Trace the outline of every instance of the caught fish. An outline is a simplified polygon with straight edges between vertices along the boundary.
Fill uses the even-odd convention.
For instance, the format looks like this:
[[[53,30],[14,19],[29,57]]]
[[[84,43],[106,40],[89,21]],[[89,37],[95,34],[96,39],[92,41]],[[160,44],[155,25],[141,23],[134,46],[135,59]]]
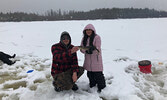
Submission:
[[[90,46],[76,46],[80,49],[84,50],[88,50],[92,47]],[[99,53],[100,52],[95,46],[95,50]]]
[[[85,50],[89,50],[90,46],[76,46],[80,49]]]

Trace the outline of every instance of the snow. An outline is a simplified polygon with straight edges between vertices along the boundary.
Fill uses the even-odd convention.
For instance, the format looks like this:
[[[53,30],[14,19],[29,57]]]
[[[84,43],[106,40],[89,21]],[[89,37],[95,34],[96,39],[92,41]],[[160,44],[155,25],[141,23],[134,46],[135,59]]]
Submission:
[[[50,21],[28,22],[0,22],[0,50],[11,55],[15,53],[17,54],[16,58],[11,60],[16,60],[17,62],[11,66],[4,64],[0,61],[0,99],[5,100],[167,100],[167,60],[166,56],[167,52],[167,38],[166,40],[167,34],[167,18],[148,18],[146,19],[128,19],[106,20],[94,20],[72,21]],[[60,38],[60,34],[64,31],[69,32],[72,38],[72,44],[79,46],[81,41],[83,28],[90,23],[95,26],[97,33],[101,36],[102,44],[102,53],[104,69],[104,73],[106,81],[107,86],[101,93],[97,93],[97,87],[89,88],[89,82],[85,71],[83,76],[77,81],[77,85],[79,86],[79,90],[75,92],[71,90],[67,91],[59,92],[55,92],[52,83],[52,78],[50,73],[52,60],[51,50],[51,46],[55,43],[59,42]],[[141,73],[138,67],[138,61],[144,60],[146,59],[152,61],[152,74],[147,74]],[[84,55],[78,51],[79,66],[82,66],[84,59]],[[26,72],[30,70],[34,71],[30,73]]]

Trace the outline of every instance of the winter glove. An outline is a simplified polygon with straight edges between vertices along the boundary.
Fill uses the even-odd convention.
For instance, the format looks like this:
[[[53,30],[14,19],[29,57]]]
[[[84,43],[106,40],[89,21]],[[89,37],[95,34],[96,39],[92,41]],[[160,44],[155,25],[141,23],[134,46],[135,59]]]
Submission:
[[[86,52],[88,54],[92,54],[93,53],[93,49],[94,51],[96,47],[95,46],[91,46],[88,51],[87,49]]]
[[[92,51],[88,50],[86,50],[87,55],[88,54],[92,54]]]

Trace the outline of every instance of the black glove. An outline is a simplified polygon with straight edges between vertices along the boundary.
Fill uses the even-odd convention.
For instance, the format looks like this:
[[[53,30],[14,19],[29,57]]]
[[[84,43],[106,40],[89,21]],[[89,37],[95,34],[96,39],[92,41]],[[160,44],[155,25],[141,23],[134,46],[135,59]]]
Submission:
[[[94,51],[96,47],[95,46],[91,46],[88,51],[87,49],[86,52],[88,54],[92,54],[93,53],[93,49]]]

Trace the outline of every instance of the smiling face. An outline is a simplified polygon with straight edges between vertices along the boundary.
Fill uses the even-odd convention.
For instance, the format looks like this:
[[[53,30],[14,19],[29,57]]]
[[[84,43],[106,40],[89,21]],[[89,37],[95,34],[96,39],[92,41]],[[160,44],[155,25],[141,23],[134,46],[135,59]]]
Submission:
[[[91,36],[93,32],[91,29],[86,29],[86,34],[89,36]]]
[[[62,37],[63,44],[64,43],[66,45],[68,45],[70,41],[70,40],[69,36],[65,35]]]

